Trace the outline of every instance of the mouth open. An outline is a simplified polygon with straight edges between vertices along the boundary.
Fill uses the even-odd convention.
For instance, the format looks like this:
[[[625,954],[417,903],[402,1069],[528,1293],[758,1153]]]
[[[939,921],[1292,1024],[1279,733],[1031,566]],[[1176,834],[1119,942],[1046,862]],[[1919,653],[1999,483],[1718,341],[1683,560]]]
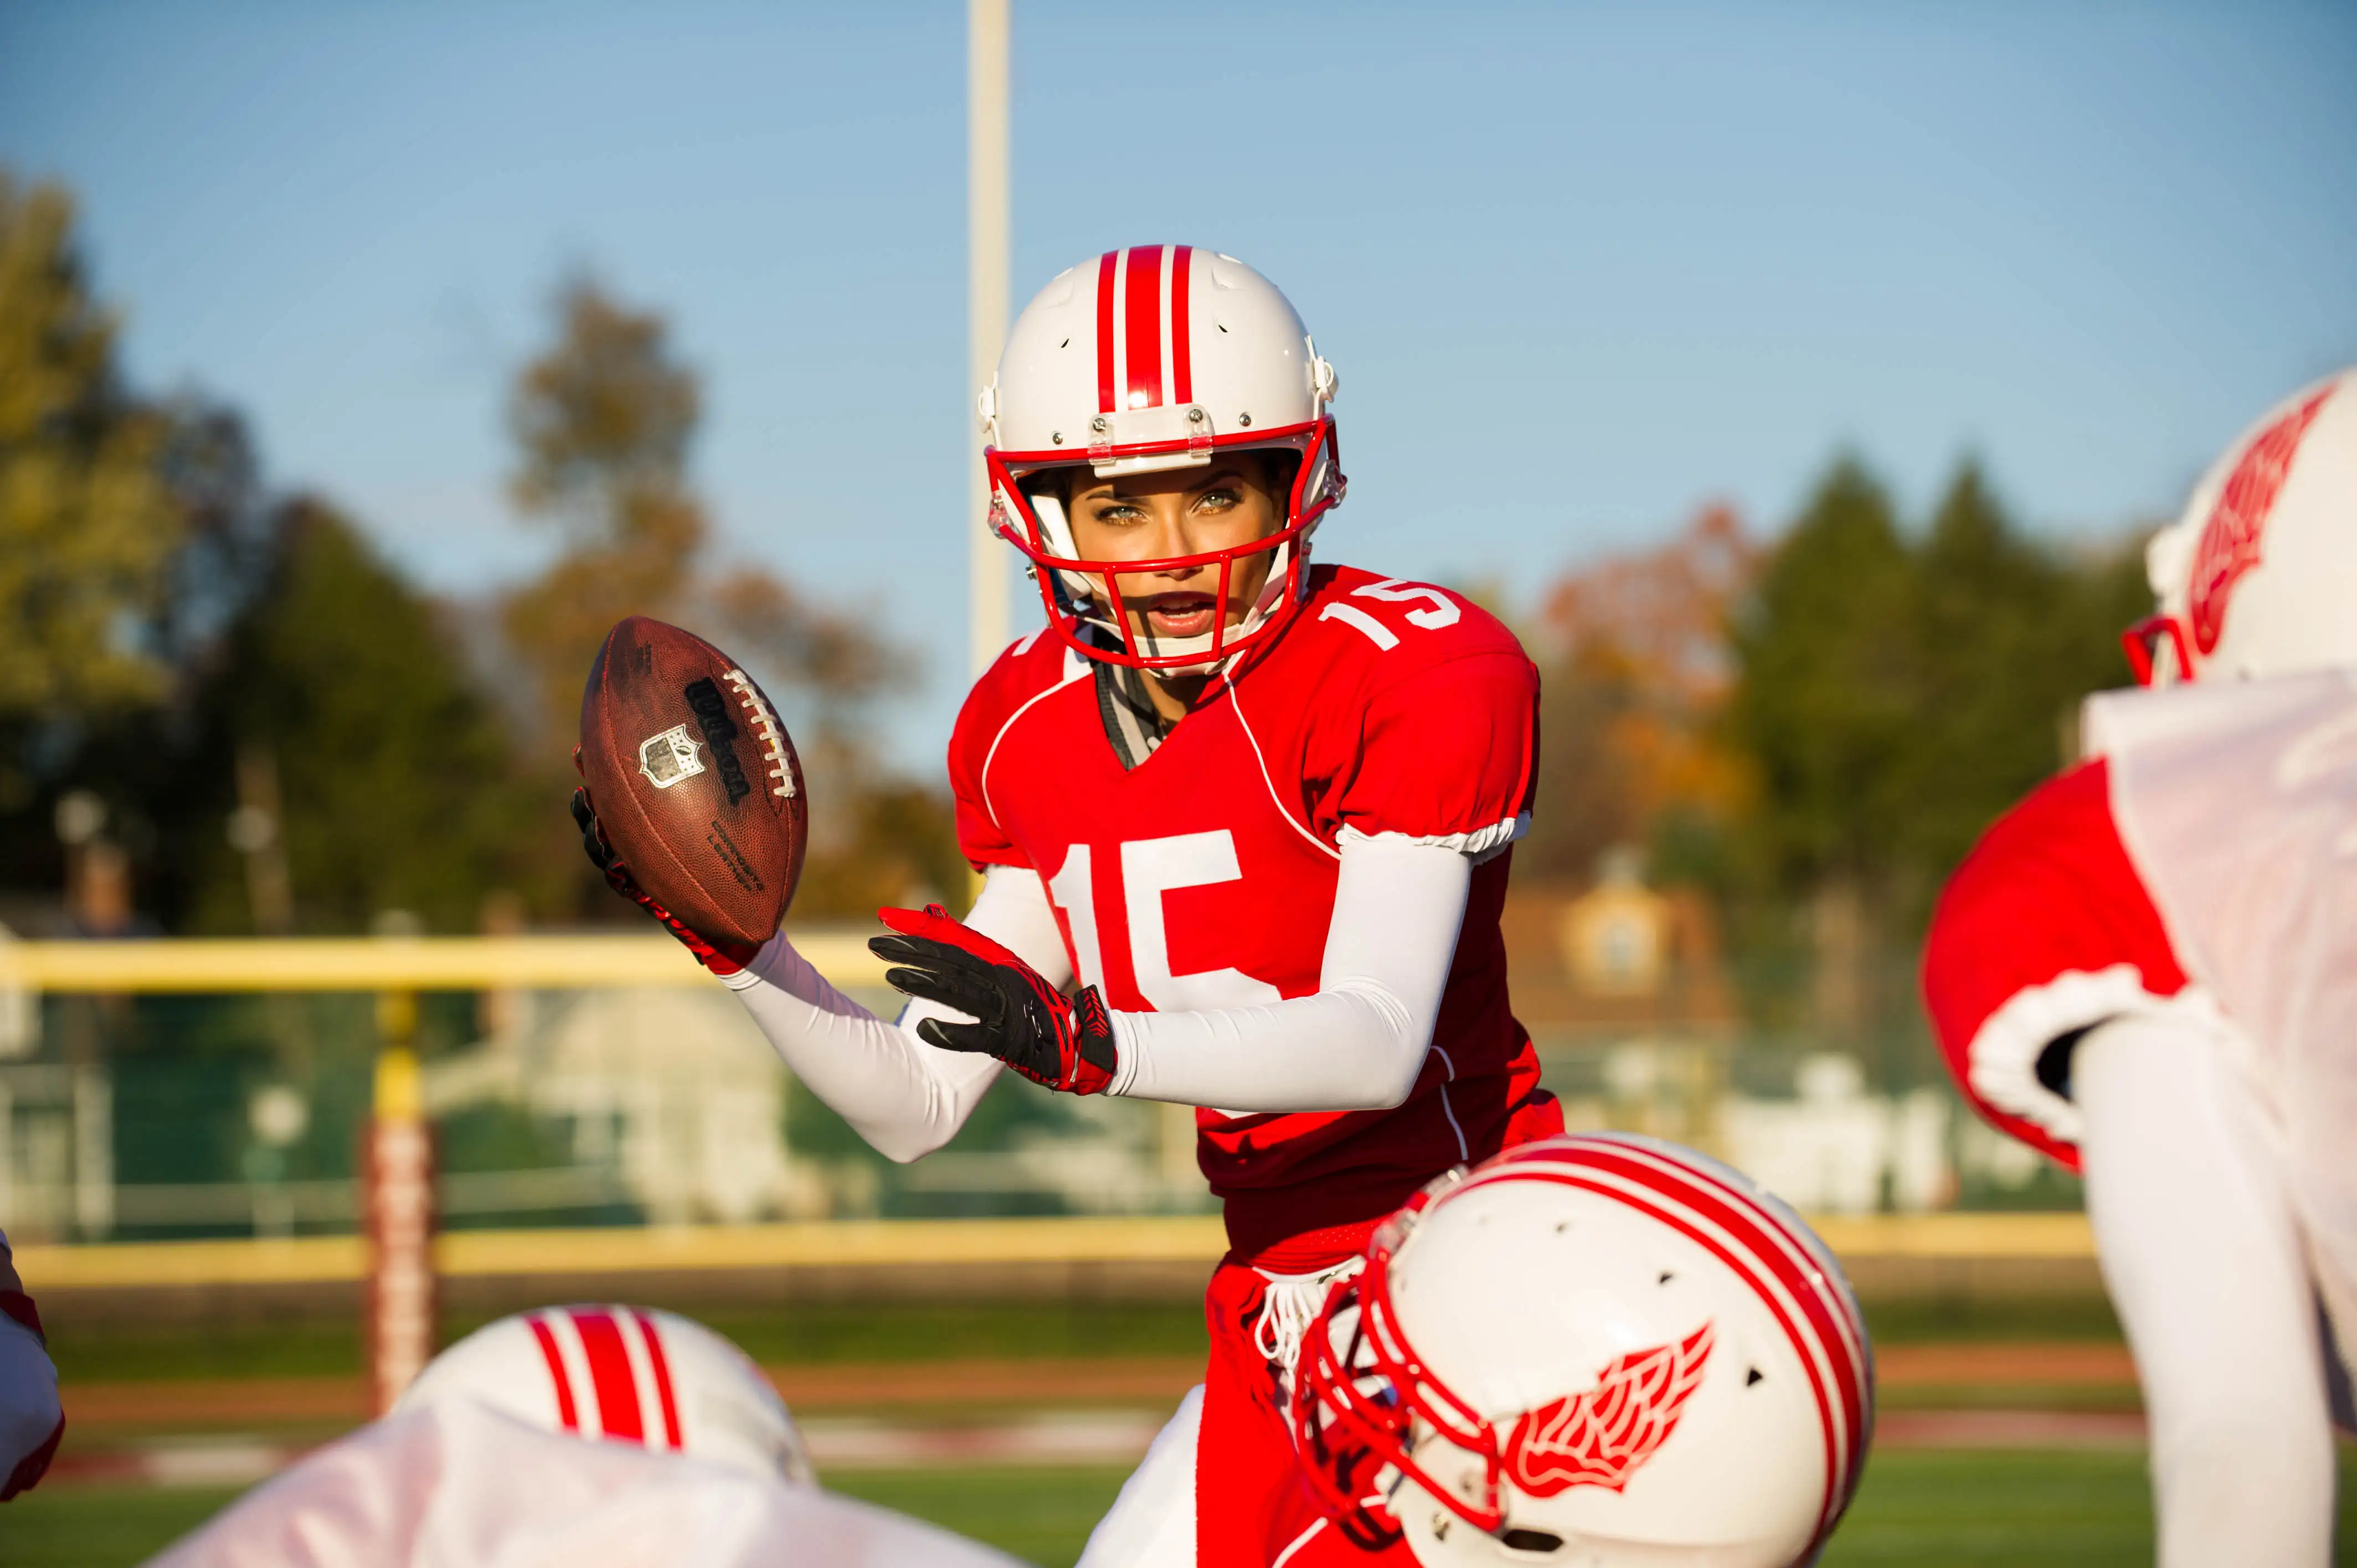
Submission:
[[[1189,638],[1209,635],[1214,628],[1219,607],[1212,595],[1195,593],[1167,593],[1155,596],[1142,607],[1147,628],[1156,638]]]

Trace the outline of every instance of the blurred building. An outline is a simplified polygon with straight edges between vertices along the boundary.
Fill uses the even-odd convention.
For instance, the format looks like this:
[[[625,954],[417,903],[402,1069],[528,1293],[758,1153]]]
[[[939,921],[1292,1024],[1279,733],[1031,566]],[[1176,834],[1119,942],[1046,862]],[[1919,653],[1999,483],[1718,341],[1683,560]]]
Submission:
[[[1504,919],[1514,1005],[1538,1047],[1545,1082],[1562,1099],[1569,1126],[1638,1132],[1695,1146],[1728,1161],[1801,1208],[1835,1214],[1946,1207],[1958,1192],[1956,1141],[1963,1122],[1951,1094],[1929,1088],[1897,1095],[1869,1092],[1858,1058],[1831,1047],[1854,1034],[1854,1006],[1796,1041],[1764,1042],[1744,1026],[1708,903],[1694,892],[1649,887],[1638,854],[1623,847],[1602,855],[1593,885],[1577,892],[1522,888],[1509,895]],[[2005,1172],[2020,1185],[2036,1173]]]

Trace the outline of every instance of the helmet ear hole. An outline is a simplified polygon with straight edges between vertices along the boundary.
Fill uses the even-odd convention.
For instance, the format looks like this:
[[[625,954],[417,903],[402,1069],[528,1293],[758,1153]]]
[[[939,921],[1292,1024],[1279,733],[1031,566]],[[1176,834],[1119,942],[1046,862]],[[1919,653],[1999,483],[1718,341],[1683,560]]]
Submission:
[[[1502,1531],[1498,1538],[1502,1545],[1512,1551],[1539,1554],[1552,1554],[1561,1551],[1566,1544],[1563,1537],[1549,1532],[1511,1527]]]

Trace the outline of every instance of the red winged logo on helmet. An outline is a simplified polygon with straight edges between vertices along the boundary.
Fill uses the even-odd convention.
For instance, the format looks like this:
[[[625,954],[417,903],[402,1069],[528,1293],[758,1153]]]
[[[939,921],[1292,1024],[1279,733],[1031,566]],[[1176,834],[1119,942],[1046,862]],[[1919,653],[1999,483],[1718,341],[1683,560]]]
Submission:
[[[1533,1409],[1517,1419],[1501,1453],[1507,1477],[1522,1491],[1534,1497],[1551,1497],[1574,1486],[1593,1485],[1619,1491],[1672,1434],[1685,1402],[1699,1385],[1712,1346],[1712,1327],[1708,1322],[1680,1342],[1623,1354],[1604,1369],[1594,1389]]]
[[[2188,607],[2198,649],[2206,656],[2215,648],[2222,633],[2228,597],[2237,579],[2260,561],[2262,531],[2304,436],[2333,389],[2329,387],[2316,392],[2261,432],[2247,446],[2225,483],[2199,539],[2190,585]]]

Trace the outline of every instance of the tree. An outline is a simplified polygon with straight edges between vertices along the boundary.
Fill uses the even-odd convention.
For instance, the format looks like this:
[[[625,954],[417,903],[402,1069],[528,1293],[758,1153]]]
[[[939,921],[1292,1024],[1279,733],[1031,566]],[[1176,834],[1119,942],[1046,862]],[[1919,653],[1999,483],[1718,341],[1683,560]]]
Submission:
[[[1749,759],[1757,792],[1735,822],[1732,927],[1748,953],[1755,1009],[1770,1014],[1800,1006],[1815,1036],[1867,1045],[1885,1076],[1916,1071],[1902,1021],[1913,1018],[1911,951],[1940,885],[1990,822],[2064,761],[2078,703],[2087,692],[2125,680],[2115,633],[2145,603],[2133,551],[2059,551],[2025,536],[2011,523],[1976,463],[1961,465],[1924,531],[1911,539],[1900,531],[1887,495],[1853,458],[1830,467],[1806,509],[1774,549],[1735,624],[1736,682],[1726,721],[1728,738]]]
[[[1870,879],[1889,866],[1911,810],[1900,765],[1925,728],[1913,602],[1914,571],[1886,493],[1853,458],[1835,462],[1803,513],[1772,553],[1737,622],[1733,644],[1738,676],[1727,713],[1728,735],[1750,762],[1759,787],[1746,827],[1756,864],[1771,886],[1789,893],[1804,892],[1832,876]]]
[[[759,677],[791,724],[813,797],[812,854],[796,903],[804,914],[860,913],[921,883],[940,891],[942,862],[954,859],[948,810],[936,792],[911,791],[880,776],[866,735],[873,702],[906,682],[909,661],[852,613],[814,606],[780,577],[753,565],[708,562],[709,525],[687,469],[702,402],[694,373],[677,359],[662,317],[625,306],[592,282],[576,279],[557,293],[557,341],[521,371],[510,411],[519,457],[510,491],[524,516],[559,528],[564,550],[541,577],[506,595],[500,612],[506,640],[533,675],[532,757],[550,797],[562,800],[585,674],[606,631],[627,614],[646,614],[688,627],[728,650]],[[606,910],[611,902],[586,878],[580,883],[592,908]]]
[[[1908,868],[1901,890],[1910,917],[1921,915],[1937,881],[1957,864],[1996,815],[2059,766],[2075,732],[2078,703],[2090,691],[2121,683],[2127,675],[2116,640],[2118,630],[2148,607],[2138,558],[2133,550],[2073,559],[2025,537],[2010,521],[1976,463],[1966,462],[1954,476],[1916,553],[1915,626],[1923,683],[1920,709],[1928,718],[1905,770],[1904,791],[1914,805],[1898,850]]]
[[[278,822],[298,929],[362,931],[384,910],[407,909],[438,930],[474,929],[485,896],[522,875],[522,812],[506,726],[476,688],[444,613],[409,586],[330,505],[301,497],[280,507],[274,521],[273,564],[261,595],[238,616],[198,700],[201,737],[180,768],[180,851],[191,868],[183,923],[193,929],[231,931],[253,929],[246,877],[221,830],[239,800],[241,770],[265,765],[274,777]]]
[[[93,298],[72,240],[72,202],[53,185],[24,189],[0,169],[0,718],[41,719],[153,703],[166,690],[167,671],[155,652],[126,633],[148,622],[167,590],[168,566],[181,535],[181,518],[161,468],[168,422],[127,396],[115,370],[113,318]]]
[[[633,612],[675,619],[693,586],[694,564],[708,532],[701,506],[687,486],[685,463],[700,405],[694,377],[671,358],[665,325],[656,315],[630,312],[587,282],[576,282],[560,294],[558,342],[522,371],[509,415],[521,456],[510,493],[527,518],[556,523],[564,532],[565,551],[540,579],[508,595],[502,614],[508,640],[535,674],[542,720],[553,736],[570,736],[576,722],[582,682],[597,646],[613,623]]]
[[[1549,593],[1537,641],[1544,660],[1542,774],[1532,842],[1516,856],[1519,875],[1576,881],[1590,875],[1601,853],[1618,843],[1651,844],[1663,872],[1689,879],[1697,869],[1678,848],[1687,837],[1717,832],[1747,791],[1742,759],[1725,745],[1715,724],[1731,682],[1727,619],[1757,569],[1759,554],[1731,509],[1704,508],[1674,541],[1655,550],[1610,558],[1561,579]]]

